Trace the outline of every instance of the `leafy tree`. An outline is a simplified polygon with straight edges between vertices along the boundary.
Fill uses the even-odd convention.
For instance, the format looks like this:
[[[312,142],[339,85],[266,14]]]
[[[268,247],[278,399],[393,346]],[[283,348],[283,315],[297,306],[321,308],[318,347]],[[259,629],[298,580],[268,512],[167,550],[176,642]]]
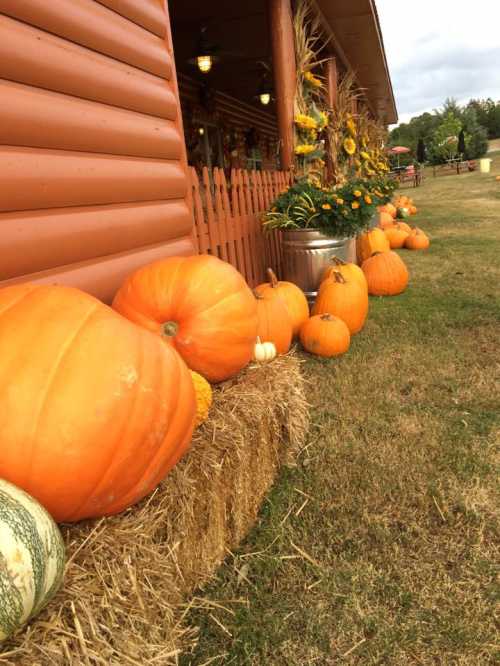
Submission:
[[[457,136],[462,127],[461,122],[452,111],[448,111],[443,118],[441,123],[434,132],[432,138],[432,151],[433,161],[441,162],[456,156],[458,141]]]

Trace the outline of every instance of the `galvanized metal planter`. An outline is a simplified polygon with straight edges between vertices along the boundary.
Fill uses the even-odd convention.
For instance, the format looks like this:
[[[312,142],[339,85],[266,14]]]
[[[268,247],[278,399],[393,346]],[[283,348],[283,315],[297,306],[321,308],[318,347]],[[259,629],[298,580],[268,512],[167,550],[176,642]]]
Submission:
[[[314,302],[322,274],[334,255],[346,261],[353,261],[353,246],[355,255],[355,240],[347,238],[336,238],[327,236],[318,229],[299,229],[297,230],[283,230],[282,235],[283,261],[283,279],[294,283],[302,289],[310,303]]]

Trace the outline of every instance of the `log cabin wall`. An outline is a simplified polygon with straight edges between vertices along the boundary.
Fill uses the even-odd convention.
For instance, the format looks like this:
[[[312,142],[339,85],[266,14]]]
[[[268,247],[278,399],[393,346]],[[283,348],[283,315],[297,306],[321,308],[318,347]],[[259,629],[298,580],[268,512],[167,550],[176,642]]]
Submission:
[[[164,0],[0,0],[0,286],[23,280],[75,285],[109,302],[124,276],[139,266],[170,254],[190,254],[195,251],[191,239],[193,226],[187,166],[167,4]]]

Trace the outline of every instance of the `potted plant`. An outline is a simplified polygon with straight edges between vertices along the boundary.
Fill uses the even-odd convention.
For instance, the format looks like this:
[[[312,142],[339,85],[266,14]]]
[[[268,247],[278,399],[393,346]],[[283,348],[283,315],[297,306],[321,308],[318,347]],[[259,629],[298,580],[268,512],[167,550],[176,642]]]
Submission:
[[[303,178],[290,187],[274,201],[270,211],[265,214],[262,224],[266,230],[282,230],[283,262],[284,279],[295,283],[303,290],[310,301],[315,298],[320,278],[326,266],[334,255],[348,261],[353,259],[349,254],[349,240],[368,228],[377,206],[390,199],[390,185],[381,179],[370,181],[362,179],[354,179],[340,186],[322,186],[315,178]]]

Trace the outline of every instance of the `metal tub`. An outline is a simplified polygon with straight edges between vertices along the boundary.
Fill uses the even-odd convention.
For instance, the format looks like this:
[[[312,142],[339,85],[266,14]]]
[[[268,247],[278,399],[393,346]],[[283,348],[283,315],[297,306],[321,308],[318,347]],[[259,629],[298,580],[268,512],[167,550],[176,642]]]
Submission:
[[[355,261],[355,243],[352,239],[328,237],[316,229],[301,229],[299,230],[284,230],[282,234],[283,264],[283,279],[294,283],[302,289],[310,303],[314,302],[322,274],[334,255],[345,261]]]

